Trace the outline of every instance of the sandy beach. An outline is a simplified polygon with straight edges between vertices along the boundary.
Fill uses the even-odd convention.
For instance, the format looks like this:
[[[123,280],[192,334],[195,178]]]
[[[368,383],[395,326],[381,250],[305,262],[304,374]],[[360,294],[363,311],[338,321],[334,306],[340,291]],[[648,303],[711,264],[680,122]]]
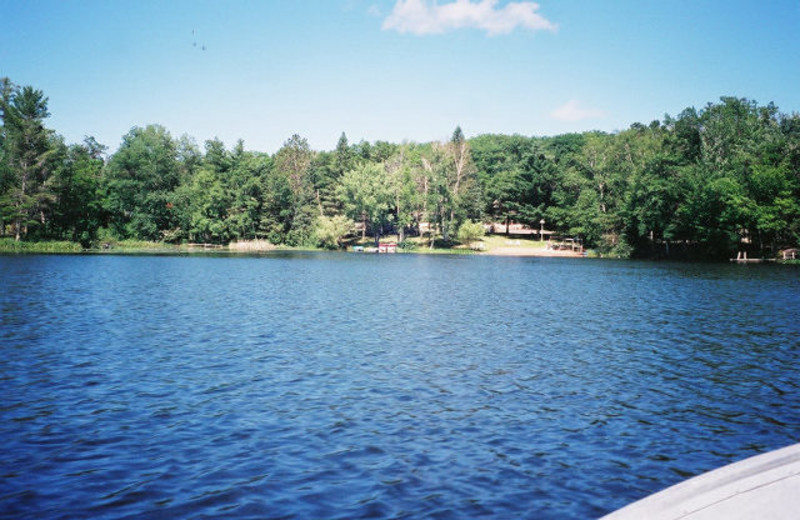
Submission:
[[[508,246],[495,248],[482,254],[493,256],[537,257],[579,257],[583,256],[579,252],[566,250],[553,250],[541,248],[518,246]]]

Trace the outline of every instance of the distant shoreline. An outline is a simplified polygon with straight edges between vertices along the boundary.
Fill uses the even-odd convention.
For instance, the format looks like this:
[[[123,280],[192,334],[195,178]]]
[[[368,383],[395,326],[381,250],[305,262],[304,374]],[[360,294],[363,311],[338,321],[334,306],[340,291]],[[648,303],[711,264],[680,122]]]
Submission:
[[[260,244],[261,247],[242,248],[234,246],[214,244],[172,244],[138,241],[123,241],[92,248],[83,248],[79,243],[62,241],[39,242],[15,241],[9,238],[0,238],[0,256],[33,255],[177,255],[220,255],[227,256],[268,255],[274,253],[311,252],[331,252],[352,253],[352,248],[333,250]],[[463,246],[430,248],[426,247],[415,247],[407,250],[399,249],[396,254],[443,255],[467,255],[493,257],[567,258],[604,257],[592,251],[581,253],[569,250],[551,249],[536,241],[522,240],[506,240],[498,236],[487,237],[481,242],[485,249],[471,249]],[[763,258],[750,260],[746,263],[769,263],[785,265],[800,265],[800,259]],[[678,261],[692,261],[690,260],[674,259]]]
[[[566,250],[554,250],[541,248],[527,247],[515,247],[500,247],[492,249],[482,254],[488,256],[526,257],[571,257],[580,258],[585,256],[578,252]]]

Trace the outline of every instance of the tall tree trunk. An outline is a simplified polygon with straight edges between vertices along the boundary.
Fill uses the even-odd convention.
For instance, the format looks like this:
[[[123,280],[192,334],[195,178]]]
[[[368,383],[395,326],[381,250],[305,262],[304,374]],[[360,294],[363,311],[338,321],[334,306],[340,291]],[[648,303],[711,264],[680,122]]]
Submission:
[[[21,235],[27,235],[27,224],[23,224],[24,211],[23,211],[27,185],[27,166],[24,162],[21,166],[22,174],[21,191],[19,195],[17,207],[17,214],[15,218],[15,241],[21,241]]]

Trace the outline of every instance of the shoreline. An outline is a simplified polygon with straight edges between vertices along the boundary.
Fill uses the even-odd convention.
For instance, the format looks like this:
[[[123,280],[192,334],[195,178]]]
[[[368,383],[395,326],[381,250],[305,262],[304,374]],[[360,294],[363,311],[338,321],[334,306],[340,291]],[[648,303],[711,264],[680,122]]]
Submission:
[[[586,256],[575,251],[561,250],[553,250],[541,248],[519,246],[499,247],[479,254],[489,256],[522,257],[562,257],[583,258]]]
[[[232,256],[263,255],[297,252],[336,252],[337,250],[280,246],[245,248],[239,248],[213,244],[165,244],[146,242],[119,243],[107,248],[97,248],[83,249],[78,243],[66,242],[17,242],[9,240],[0,240],[0,256],[50,255],[228,255]],[[590,251],[588,255],[568,250],[554,250],[526,244],[514,245],[496,245],[489,243],[485,250],[466,249],[462,246],[453,248],[416,248],[408,250],[398,250],[396,254],[449,255],[457,255],[517,258],[595,258],[599,256]],[[800,265],[800,259],[764,258],[757,261],[739,262],[733,259],[726,262],[744,265],[757,264]],[[675,259],[679,261],[695,262],[693,260]],[[349,248],[337,252],[351,252]],[[724,261],[717,259],[714,263]]]

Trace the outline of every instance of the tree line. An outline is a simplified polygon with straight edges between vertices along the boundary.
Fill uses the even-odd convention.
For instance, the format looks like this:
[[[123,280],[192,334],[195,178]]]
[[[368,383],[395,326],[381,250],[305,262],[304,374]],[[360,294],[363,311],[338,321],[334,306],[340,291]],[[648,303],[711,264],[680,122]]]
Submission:
[[[72,145],[46,126],[48,100],[42,91],[1,79],[0,84],[0,234],[20,240],[68,240],[91,246],[107,240],[225,243],[235,240],[265,239],[279,245],[338,248],[351,238],[397,234],[402,244],[408,236],[419,236],[430,242],[453,243],[460,227],[477,222],[523,223],[539,230],[541,220],[559,235],[579,237],[586,246],[618,256],[723,258],[742,250],[767,255],[800,243],[800,114],[782,114],[774,104],[763,106],[747,99],[725,97],[698,110],[689,107],[678,115],[613,133],[588,132],[547,137],[511,135],[481,135],[467,140],[459,127],[448,141],[427,143],[349,142],[343,132],[334,151],[314,151],[302,136],[292,135],[275,154],[246,151],[241,139],[229,150],[218,138],[206,141],[202,149],[188,136],[175,138],[161,125],[131,128],[113,154],[91,137]]]

